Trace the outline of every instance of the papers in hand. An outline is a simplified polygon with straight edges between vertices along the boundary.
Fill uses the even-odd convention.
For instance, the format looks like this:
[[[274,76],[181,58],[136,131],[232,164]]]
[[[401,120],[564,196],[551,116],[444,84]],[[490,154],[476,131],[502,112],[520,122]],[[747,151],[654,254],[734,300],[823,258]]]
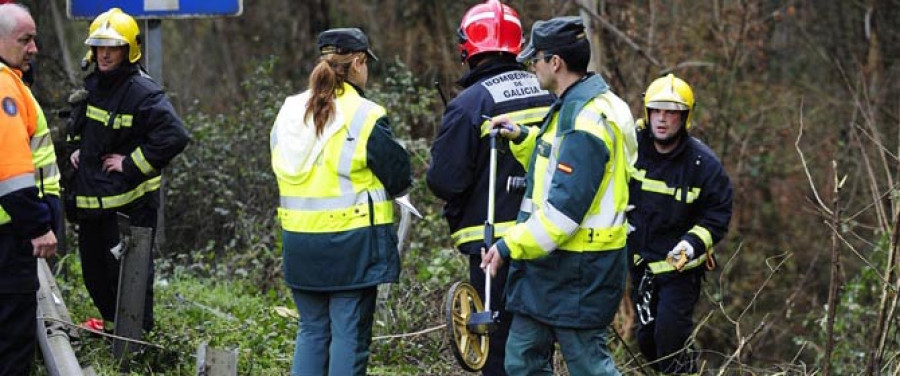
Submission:
[[[424,217],[420,213],[414,206],[411,202],[408,194],[395,198],[394,200],[402,209],[407,211],[420,219]]]

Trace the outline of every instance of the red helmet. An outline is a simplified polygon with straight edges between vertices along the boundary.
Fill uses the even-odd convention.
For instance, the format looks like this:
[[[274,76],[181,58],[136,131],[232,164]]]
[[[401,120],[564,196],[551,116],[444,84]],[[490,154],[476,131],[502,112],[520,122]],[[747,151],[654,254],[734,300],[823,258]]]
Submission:
[[[458,30],[460,55],[464,63],[474,56],[486,52],[508,52],[514,55],[520,53],[522,42],[522,26],[517,12],[509,6],[502,3],[498,0],[488,0],[484,3],[476,5],[469,9],[463,17]]]

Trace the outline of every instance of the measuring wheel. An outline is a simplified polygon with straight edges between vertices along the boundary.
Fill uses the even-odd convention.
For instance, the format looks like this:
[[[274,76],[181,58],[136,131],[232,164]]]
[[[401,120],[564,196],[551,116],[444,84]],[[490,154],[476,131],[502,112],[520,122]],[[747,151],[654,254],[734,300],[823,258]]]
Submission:
[[[451,342],[451,347],[453,354],[461,366],[468,371],[478,371],[485,365],[488,355],[489,338],[487,333],[477,333],[471,330],[468,325],[472,315],[484,310],[483,304],[475,288],[467,282],[457,282],[450,288],[445,301],[445,311],[446,329]]]

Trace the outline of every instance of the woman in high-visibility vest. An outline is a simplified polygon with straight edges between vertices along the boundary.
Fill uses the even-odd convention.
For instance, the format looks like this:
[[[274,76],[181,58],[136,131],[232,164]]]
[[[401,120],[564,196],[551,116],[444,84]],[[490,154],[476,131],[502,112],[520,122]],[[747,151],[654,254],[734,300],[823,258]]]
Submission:
[[[391,198],[404,194],[411,185],[411,170],[408,152],[393,139],[384,108],[366,99],[363,92],[368,78],[367,61],[377,59],[369,48],[368,38],[359,28],[325,30],[317,39],[322,58],[309,77],[309,90],[287,98],[279,112],[271,133],[272,166],[278,181],[280,196],[279,218],[283,231],[283,261],[286,283],[291,289],[300,317],[291,375],[366,375],[378,283],[398,282],[400,265]]]

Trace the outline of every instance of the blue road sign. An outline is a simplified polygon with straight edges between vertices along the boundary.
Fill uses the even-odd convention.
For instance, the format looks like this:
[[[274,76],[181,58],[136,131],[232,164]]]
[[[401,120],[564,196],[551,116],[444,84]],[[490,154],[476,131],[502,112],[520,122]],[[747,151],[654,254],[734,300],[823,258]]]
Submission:
[[[243,9],[242,4],[244,0],[67,0],[67,12],[69,18],[80,19],[91,19],[113,7],[118,7],[133,17],[141,19],[177,18],[211,17],[224,16],[239,16]]]

